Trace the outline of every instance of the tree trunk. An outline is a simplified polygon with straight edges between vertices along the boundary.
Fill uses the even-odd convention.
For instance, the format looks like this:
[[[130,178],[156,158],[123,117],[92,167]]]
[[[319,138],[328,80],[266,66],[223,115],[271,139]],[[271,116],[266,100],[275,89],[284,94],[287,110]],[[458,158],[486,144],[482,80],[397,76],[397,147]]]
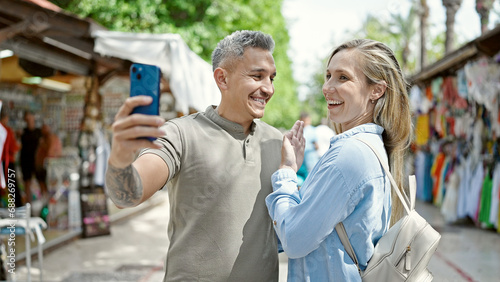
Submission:
[[[493,6],[494,0],[476,0],[476,10],[479,15],[480,19],[481,29],[481,34],[483,34],[488,30],[489,18],[489,13]]]
[[[427,35],[428,18],[429,14],[429,8],[427,4],[427,0],[420,0],[419,19],[420,17],[420,70],[422,70],[427,64],[427,53],[426,51]]]
[[[455,16],[462,3],[462,0],[442,0],[443,6],[445,6],[446,10],[446,27],[445,50],[445,54],[447,54],[452,51],[453,46],[455,38],[454,28],[455,22]]]

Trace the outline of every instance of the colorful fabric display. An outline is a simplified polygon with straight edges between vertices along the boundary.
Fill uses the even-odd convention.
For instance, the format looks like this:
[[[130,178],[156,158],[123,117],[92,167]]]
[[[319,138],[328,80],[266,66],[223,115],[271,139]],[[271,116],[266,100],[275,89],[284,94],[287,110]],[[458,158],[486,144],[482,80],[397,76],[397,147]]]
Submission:
[[[490,224],[493,224],[497,230],[499,226],[498,223],[498,216],[500,197],[500,165],[497,163],[494,170],[493,174],[492,191],[492,195],[490,211]]]
[[[434,183],[432,192],[433,196],[433,201],[435,205],[440,205],[442,199],[440,193],[442,186],[442,174],[445,163],[445,159],[446,157],[444,153],[440,152],[436,157],[435,161],[431,170],[431,173],[433,177],[433,183]]]
[[[443,101],[447,103],[450,106],[455,109],[465,109],[469,106],[468,105],[467,101],[463,98],[459,96],[458,92],[455,86],[456,84],[455,80],[453,77],[449,76],[444,79],[443,84]]]
[[[492,186],[492,179],[490,176],[489,170],[486,171],[486,176],[483,182],[483,185],[481,193],[481,199],[479,209],[479,214],[478,219],[481,224],[484,228],[490,228],[494,226],[490,224],[489,219],[491,206]]]
[[[446,186],[446,192],[441,209],[441,212],[444,217],[445,221],[451,223],[455,222],[458,218],[457,214],[458,194],[458,188],[460,181],[460,177],[455,169],[451,174],[448,180],[448,184]]]
[[[500,167],[497,137],[500,141],[500,64],[490,58],[482,57],[476,60],[468,62],[462,69],[457,70],[455,76],[435,77],[426,85],[414,85],[410,91],[410,101],[415,120],[415,174],[417,178],[417,197],[421,200],[431,202],[440,208],[446,222],[452,222],[469,217],[480,226],[487,228],[496,228],[500,233]],[[446,149],[447,144],[453,144],[453,151]]]
[[[482,162],[478,162],[473,171],[470,185],[470,189],[467,198],[467,215],[476,222],[478,221],[478,214],[481,197],[481,193],[485,174],[484,173],[484,168]]]
[[[415,131],[415,139],[416,145],[421,146],[425,145],[428,143],[430,136],[429,119],[429,115],[427,114],[422,114],[424,115],[419,115],[416,120]]]

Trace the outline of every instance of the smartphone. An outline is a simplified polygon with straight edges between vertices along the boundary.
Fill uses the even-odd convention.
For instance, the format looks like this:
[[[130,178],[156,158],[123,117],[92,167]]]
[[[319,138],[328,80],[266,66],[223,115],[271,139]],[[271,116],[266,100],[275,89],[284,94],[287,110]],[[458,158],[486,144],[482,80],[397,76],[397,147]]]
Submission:
[[[152,65],[133,63],[130,68],[130,97],[141,95],[144,95],[152,97],[152,103],[145,106],[139,106],[133,109],[132,114],[137,113],[149,115],[159,115],[159,107],[161,72],[160,68],[158,66]],[[153,141],[157,138],[151,137],[147,137],[148,140]]]

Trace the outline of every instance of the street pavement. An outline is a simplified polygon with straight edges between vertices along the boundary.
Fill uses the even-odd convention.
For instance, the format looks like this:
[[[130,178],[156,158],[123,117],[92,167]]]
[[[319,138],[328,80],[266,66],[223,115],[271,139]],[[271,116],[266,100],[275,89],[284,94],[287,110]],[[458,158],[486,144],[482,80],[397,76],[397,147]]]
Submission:
[[[44,256],[43,267],[43,281],[58,282],[105,282],[109,281],[138,282],[153,282],[162,281],[163,275],[163,265],[168,247],[167,228],[169,209],[166,193],[161,192],[154,197],[162,197],[160,203],[144,211],[112,223],[111,235],[75,240],[48,253]],[[430,262],[429,269],[434,274],[434,281],[451,281],[455,282],[466,281],[499,281],[500,273],[500,235],[494,231],[481,229],[469,223],[453,224],[446,224],[437,207],[427,203],[417,202],[417,211],[433,225],[441,233],[442,238],[436,253]],[[286,281],[287,259],[285,254],[280,254],[280,281]],[[27,281],[26,268],[21,266],[16,269],[16,281]],[[31,271],[32,281],[40,281],[38,263],[35,258]]]

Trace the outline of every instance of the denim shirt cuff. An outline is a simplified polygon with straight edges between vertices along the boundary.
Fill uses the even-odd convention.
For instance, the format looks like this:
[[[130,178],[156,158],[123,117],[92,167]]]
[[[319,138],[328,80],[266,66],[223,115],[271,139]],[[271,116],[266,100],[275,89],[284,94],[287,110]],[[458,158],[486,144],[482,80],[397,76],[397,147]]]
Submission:
[[[289,182],[293,183],[293,186],[297,187],[298,182],[296,173],[291,169],[287,168],[283,168],[285,169],[280,169],[275,172],[272,176],[272,184],[274,189],[273,190],[275,191],[280,188],[286,183],[290,183]]]

